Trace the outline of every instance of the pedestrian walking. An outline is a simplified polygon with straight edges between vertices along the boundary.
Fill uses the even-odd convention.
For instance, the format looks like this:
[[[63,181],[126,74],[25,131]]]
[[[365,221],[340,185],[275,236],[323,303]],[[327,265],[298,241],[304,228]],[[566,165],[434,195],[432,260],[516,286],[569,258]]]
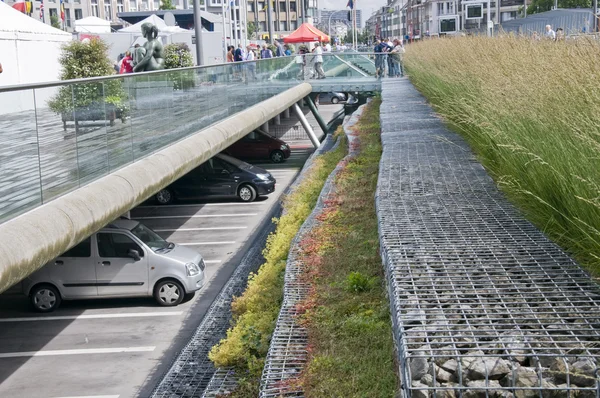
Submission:
[[[383,77],[385,74],[385,49],[387,49],[387,45],[379,39],[377,39],[376,44],[374,48],[375,57],[376,77],[379,78]]]
[[[314,62],[314,69],[317,76],[316,78],[319,79],[324,79],[326,78],[325,73],[322,66],[323,64],[323,51],[319,42],[317,42],[313,51],[315,55]]]
[[[394,46],[391,51],[389,56],[393,63],[393,67],[392,68],[394,72],[391,77],[403,77],[402,54],[404,54],[405,50],[403,46],[401,41],[396,38],[393,42]]]
[[[296,57],[295,62],[299,69],[298,79],[303,80],[305,80],[305,72],[306,60],[305,58],[306,50],[304,46],[300,46],[299,51],[298,49],[298,54]]]
[[[229,62],[227,63],[234,62],[234,52],[235,48],[233,46],[229,45],[227,48],[227,57],[226,61]]]
[[[285,56],[285,50],[282,45],[279,41],[275,40],[276,50],[276,56],[279,57]]]
[[[271,50],[268,48],[266,44],[263,44],[262,49],[260,55],[261,59],[264,59],[273,58],[273,54]]]
[[[551,25],[546,25],[545,29],[546,29],[545,37],[548,39],[555,40],[556,40],[556,34],[554,30],[553,31]]]
[[[119,74],[124,74],[133,73],[133,66],[134,68],[133,59],[130,51],[126,51],[124,58],[121,61],[121,66],[119,72]]]
[[[251,47],[252,46],[247,45],[246,50],[244,61],[248,61],[245,63],[247,74],[247,82],[251,80],[256,80],[256,72],[255,55]]]

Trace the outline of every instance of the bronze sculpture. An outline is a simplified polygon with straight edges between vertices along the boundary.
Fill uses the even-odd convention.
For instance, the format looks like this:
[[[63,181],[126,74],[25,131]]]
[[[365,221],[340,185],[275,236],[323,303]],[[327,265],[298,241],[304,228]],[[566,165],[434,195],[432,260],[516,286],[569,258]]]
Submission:
[[[143,47],[138,47],[134,53],[134,59],[136,63],[133,69],[134,72],[152,71],[164,69],[165,65],[162,43],[157,39],[158,35],[158,28],[151,23],[144,23],[141,27],[142,34],[147,40]]]

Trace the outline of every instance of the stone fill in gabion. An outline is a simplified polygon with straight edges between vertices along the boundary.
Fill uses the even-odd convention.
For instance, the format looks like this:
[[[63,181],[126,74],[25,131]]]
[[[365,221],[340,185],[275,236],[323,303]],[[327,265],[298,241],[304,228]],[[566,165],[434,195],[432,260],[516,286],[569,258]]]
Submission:
[[[448,131],[407,79],[383,81],[381,114],[383,150],[377,194],[377,209],[380,226],[381,251],[387,277],[395,339],[397,346],[403,394],[407,397],[518,397],[600,397],[600,288],[573,260],[530,223],[503,197],[463,140],[457,135]]]

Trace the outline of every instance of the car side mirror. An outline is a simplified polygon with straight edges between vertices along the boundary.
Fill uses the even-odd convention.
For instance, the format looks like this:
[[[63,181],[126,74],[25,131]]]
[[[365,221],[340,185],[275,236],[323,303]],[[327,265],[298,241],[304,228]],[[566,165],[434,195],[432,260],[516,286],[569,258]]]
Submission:
[[[135,261],[139,261],[141,258],[140,254],[137,250],[133,249],[129,249],[128,252],[128,256],[134,259]]]

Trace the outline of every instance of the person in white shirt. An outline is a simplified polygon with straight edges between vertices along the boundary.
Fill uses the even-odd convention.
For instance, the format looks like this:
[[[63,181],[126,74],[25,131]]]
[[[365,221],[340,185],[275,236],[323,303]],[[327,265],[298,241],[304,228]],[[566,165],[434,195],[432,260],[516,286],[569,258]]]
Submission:
[[[317,42],[313,51],[315,55],[314,62],[315,73],[317,74],[317,79],[325,79],[326,77],[322,67],[323,63],[323,50],[320,43],[318,42]]]
[[[244,61],[249,61],[244,65],[246,66],[247,74],[247,80],[256,80],[256,67],[255,62],[249,62],[251,61],[255,61],[255,56],[251,46],[248,45],[246,48],[246,52],[244,55]]]
[[[555,40],[556,38],[556,34],[554,30],[553,31],[551,25],[546,25],[546,30],[545,37],[548,39]]]
[[[324,48],[324,51],[330,53],[331,53],[332,49],[331,44],[329,43],[327,43]]]

